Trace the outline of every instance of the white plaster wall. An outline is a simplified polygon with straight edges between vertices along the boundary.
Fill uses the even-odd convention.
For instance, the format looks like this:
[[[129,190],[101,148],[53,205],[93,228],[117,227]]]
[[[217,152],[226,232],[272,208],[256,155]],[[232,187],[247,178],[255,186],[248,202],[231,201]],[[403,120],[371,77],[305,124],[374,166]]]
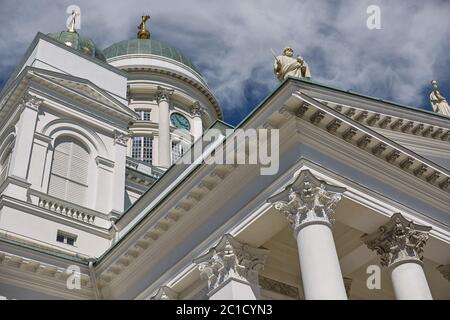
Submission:
[[[7,230],[14,233],[25,236],[28,238],[38,240],[42,242],[57,246],[62,248],[68,250],[85,255],[96,257],[100,256],[109,246],[110,240],[79,229],[74,226],[67,225],[12,208],[4,206],[0,211],[0,229]],[[56,241],[57,231],[60,230],[72,234],[77,235],[75,246],[60,243]]]
[[[39,39],[38,43],[29,58],[22,67],[22,69],[27,66],[32,66],[75,76],[86,79],[113,95],[123,103],[126,104],[127,77],[107,69],[99,64],[107,63],[98,60],[98,64],[61,48],[43,39]]]

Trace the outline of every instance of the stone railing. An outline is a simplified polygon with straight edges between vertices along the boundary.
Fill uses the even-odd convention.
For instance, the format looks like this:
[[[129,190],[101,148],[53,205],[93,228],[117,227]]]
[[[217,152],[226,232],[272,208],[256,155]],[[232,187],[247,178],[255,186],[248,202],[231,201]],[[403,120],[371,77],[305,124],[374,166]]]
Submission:
[[[79,220],[89,224],[93,224],[95,220],[96,216],[101,215],[101,213],[97,213],[96,211],[56,198],[44,193],[33,190],[30,190],[30,194],[37,198],[37,205],[40,207],[59,214]]]
[[[152,165],[127,157],[126,160],[126,167],[130,168],[137,171],[150,176],[156,179],[160,178],[164,172],[164,171]]]

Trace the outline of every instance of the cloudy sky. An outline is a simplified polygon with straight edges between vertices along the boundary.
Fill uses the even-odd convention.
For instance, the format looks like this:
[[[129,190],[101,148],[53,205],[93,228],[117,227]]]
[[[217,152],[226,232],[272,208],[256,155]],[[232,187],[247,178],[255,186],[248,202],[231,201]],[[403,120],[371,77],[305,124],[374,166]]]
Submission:
[[[431,78],[438,80],[442,94],[450,99],[450,1],[442,0],[410,1],[386,0],[327,0],[293,0],[289,1],[241,0],[236,1],[202,0],[142,0],[112,1],[82,0],[60,1],[38,0],[0,0],[2,23],[0,30],[0,87],[2,87],[37,32],[49,33],[65,29],[67,5],[76,4],[81,8],[82,17],[81,34],[91,37],[101,49],[121,40],[134,38],[141,14],[148,12],[151,16],[149,27],[153,38],[176,46],[192,59],[202,72],[224,110],[226,121],[236,124],[276,87],[278,83],[273,74],[272,67],[273,59],[270,48],[279,53],[287,45],[293,46],[296,54],[301,54],[310,66],[314,81],[413,106],[430,110],[428,99]],[[365,24],[369,16],[366,12],[368,5],[378,5],[381,10],[381,30],[369,30]]]

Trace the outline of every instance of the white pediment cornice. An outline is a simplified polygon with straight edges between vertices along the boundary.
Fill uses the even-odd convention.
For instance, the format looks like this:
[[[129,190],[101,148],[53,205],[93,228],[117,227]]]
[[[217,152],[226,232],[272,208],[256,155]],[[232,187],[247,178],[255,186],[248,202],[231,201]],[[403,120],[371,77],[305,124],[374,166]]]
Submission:
[[[105,109],[105,107],[119,115],[122,117],[129,117],[130,120],[136,118],[135,113],[122,103],[116,99],[110,94],[97,86],[88,80],[69,75],[54,72],[30,67],[29,71],[37,81],[46,85],[59,92],[63,92],[75,100],[95,106],[101,109]]]
[[[293,117],[305,120],[331,134],[340,138],[350,144],[368,152],[373,156],[377,157],[422,180],[450,194],[450,172],[446,169],[419,155],[398,143],[391,140],[351,116],[344,114],[298,90],[294,91],[291,98],[278,110],[278,114],[274,113],[267,121],[266,124],[272,127],[281,127],[284,122]]]
[[[93,115],[97,113],[97,118],[100,116],[103,120],[117,126],[117,123],[121,123],[119,126],[128,125],[128,123],[137,119],[137,115],[130,109],[121,103],[112,96],[87,80],[27,66],[9,86],[0,99],[0,122],[5,121],[2,119],[7,119],[20,102],[25,93],[29,93],[34,96],[38,96],[44,100],[44,104],[48,104],[46,100],[53,100],[60,104],[66,104],[71,106],[80,111],[89,113]],[[61,80],[56,80],[61,76]]]
[[[326,87],[322,85],[311,82],[307,82],[299,80],[291,80],[299,90],[318,101],[343,114],[375,130],[388,130],[412,139],[419,137],[440,142],[445,142],[450,141],[450,118],[431,111],[406,106],[383,100],[370,97],[347,91]]]

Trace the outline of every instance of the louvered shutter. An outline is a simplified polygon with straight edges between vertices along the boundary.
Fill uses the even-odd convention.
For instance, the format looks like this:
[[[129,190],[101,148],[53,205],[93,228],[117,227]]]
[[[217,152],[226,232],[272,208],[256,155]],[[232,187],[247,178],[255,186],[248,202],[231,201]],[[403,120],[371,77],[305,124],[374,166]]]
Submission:
[[[69,139],[59,143],[55,149],[52,166],[49,188],[49,194],[68,201],[82,205],[86,205],[86,201],[88,185],[89,154],[87,150],[81,146],[78,142],[71,139]]]
[[[9,165],[11,154],[11,152],[8,153],[8,154],[3,160],[0,164],[0,183],[1,183],[6,179],[8,172]]]

